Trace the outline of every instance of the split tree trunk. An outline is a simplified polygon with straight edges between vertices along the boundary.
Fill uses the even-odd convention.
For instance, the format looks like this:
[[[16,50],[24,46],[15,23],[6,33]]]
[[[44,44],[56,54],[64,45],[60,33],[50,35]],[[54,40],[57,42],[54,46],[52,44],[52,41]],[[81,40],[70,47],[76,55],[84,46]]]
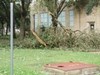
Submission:
[[[56,20],[58,19],[54,16],[52,15],[51,14],[52,19],[53,29],[54,29],[54,33],[56,33],[57,28],[58,24]]]
[[[47,47],[47,43],[46,45],[45,41],[44,41],[36,34],[37,33],[31,30],[32,33],[35,37],[38,42],[46,47]]]

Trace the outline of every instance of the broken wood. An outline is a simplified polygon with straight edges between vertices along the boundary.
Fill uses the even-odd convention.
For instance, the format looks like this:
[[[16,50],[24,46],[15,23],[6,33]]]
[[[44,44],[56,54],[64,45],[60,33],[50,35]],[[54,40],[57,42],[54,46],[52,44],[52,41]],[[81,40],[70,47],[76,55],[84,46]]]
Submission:
[[[46,47],[47,47],[47,45],[37,34],[37,33],[32,30],[31,31],[32,33],[35,37],[38,42]]]

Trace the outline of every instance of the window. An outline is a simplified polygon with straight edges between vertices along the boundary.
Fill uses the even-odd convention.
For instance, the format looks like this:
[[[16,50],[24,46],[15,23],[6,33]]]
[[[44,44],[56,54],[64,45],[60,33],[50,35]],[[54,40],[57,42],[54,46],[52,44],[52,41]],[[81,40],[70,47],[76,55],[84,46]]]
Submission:
[[[48,26],[48,14],[46,13],[42,13],[41,16],[41,25],[42,25],[46,27]]]
[[[65,12],[63,11],[60,15],[58,19],[61,23],[61,24],[65,26]]]
[[[95,27],[94,26],[95,22],[89,22],[90,26],[90,30],[94,30]]]
[[[41,16],[41,25],[44,25],[46,27],[50,26],[52,22],[51,21],[51,16],[47,14],[49,13],[42,13]]]
[[[74,11],[72,10],[70,10],[70,26],[73,26],[74,24]]]
[[[41,14],[40,19],[41,19],[40,22],[41,20],[41,25],[43,25],[45,27],[49,27],[50,26],[52,22],[51,21],[51,16],[47,14],[49,13],[41,13],[40,16]],[[35,29],[36,29],[39,23],[38,22],[39,18],[38,20],[38,14],[35,14],[35,18],[34,16],[35,22]]]
[[[37,28],[38,24],[38,14],[35,14],[35,30]]]
[[[40,14],[41,16],[40,17],[41,21],[41,25],[43,25],[45,27],[49,27],[52,23],[51,19],[52,19],[50,15],[47,13],[42,13]],[[58,19],[62,24],[63,25],[65,26],[65,12],[63,11],[60,15]],[[38,14],[35,14],[35,29],[38,25]]]

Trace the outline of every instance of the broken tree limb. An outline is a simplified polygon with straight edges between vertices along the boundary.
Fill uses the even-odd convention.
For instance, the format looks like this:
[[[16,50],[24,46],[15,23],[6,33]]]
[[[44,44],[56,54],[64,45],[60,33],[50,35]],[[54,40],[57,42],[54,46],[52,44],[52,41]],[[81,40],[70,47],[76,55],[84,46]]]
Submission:
[[[37,34],[37,33],[31,30],[32,33],[35,37],[38,42],[46,47],[47,47],[47,45]]]

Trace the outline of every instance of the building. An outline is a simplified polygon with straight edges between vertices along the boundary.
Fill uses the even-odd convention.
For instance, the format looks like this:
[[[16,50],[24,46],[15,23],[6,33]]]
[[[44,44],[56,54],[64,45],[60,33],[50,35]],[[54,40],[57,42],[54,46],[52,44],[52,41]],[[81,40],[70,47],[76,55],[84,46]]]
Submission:
[[[73,30],[88,31],[95,30],[99,31],[100,29],[100,10],[99,5],[97,8],[96,6],[93,10],[93,12],[89,15],[86,14],[85,9],[83,9],[79,11],[76,9],[71,8],[69,9],[70,8],[65,8],[63,12],[61,14],[58,19],[62,24],[62,25],[66,27],[67,30],[69,28]],[[30,9],[30,15],[31,19],[30,17],[31,23],[31,29],[33,30],[37,28],[38,26],[45,25],[43,26],[47,27],[51,25],[51,18],[46,8],[39,7],[34,4],[31,4]],[[38,7],[39,11],[36,10]],[[37,7],[35,8],[32,7]]]
[[[94,30],[99,31],[100,29],[100,6],[97,7],[95,7],[90,15],[87,15],[85,11],[85,9],[83,9],[79,12],[74,10],[74,30],[88,31],[86,30],[90,31],[88,30]]]

